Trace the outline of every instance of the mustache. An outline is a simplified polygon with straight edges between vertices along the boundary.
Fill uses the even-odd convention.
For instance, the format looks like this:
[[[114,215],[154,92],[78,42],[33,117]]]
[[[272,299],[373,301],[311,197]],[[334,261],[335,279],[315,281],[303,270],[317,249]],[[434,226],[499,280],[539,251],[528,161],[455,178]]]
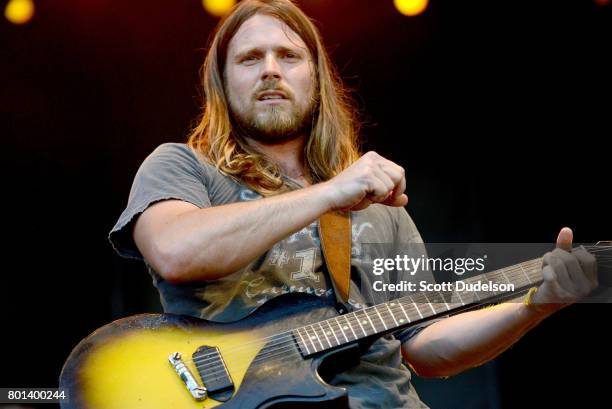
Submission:
[[[287,99],[292,100],[294,99],[293,93],[289,90],[284,87],[279,85],[277,81],[265,81],[254,93],[254,99],[257,99],[258,95],[265,91],[277,91],[282,92],[286,95]]]

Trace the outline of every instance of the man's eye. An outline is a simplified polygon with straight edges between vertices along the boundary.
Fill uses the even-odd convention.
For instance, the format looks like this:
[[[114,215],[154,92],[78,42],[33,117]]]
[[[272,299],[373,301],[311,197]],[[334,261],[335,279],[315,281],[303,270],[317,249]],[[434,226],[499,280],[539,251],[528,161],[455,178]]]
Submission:
[[[251,62],[256,60],[258,58],[250,54],[250,56],[246,56],[242,58],[242,62]]]
[[[286,55],[285,53],[285,58],[293,59],[298,58],[298,55],[293,53],[287,53]]]

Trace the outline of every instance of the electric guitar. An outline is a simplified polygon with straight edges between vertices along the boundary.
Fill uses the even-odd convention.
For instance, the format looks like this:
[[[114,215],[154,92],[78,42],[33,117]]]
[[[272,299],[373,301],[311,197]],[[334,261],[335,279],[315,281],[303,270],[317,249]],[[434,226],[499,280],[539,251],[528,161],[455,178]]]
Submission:
[[[62,408],[122,409],[193,408],[268,408],[331,407],[349,408],[346,389],[328,385],[325,380],[359,362],[359,357],[378,337],[441,316],[451,315],[481,306],[519,297],[542,282],[541,269],[542,259],[538,258],[464,280],[475,283],[481,281],[514,285],[514,291],[494,293],[459,291],[447,293],[417,293],[385,303],[344,314],[339,313],[316,297],[295,293],[279,296],[266,303],[246,318],[232,323],[216,323],[180,315],[164,314],[144,314],[117,320],[95,331],[76,346],[66,361],[60,376],[60,386],[69,396]],[[586,248],[597,257],[600,277],[603,270],[612,268],[612,242],[601,242]]]

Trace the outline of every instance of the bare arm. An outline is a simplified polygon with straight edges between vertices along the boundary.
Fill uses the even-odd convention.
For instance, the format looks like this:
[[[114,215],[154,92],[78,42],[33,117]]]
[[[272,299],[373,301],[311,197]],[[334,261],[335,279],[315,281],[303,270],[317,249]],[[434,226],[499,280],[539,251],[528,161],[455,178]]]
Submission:
[[[454,375],[467,369],[483,364],[499,355],[517,341],[528,331],[545,318],[548,314],[536,312],[522,303],[505,303],[493,307],[464,313],[436,322],[426,328],[402,345],[402,352],[406,360],[417,374],[424,377],[441,377]]]
[[[316,185],[307,188],[268,198],[201,209],[190,203],[174,200],[160,202],[147,209],[137,220],[134,230],[134,239],[141,253],[158,273],[170,281],[189,281],[199,279],[215,279],[234,272],[264,252],[279,240],[309,224],[330,208],[323,196],[324,186]]]
[[[144,257],[161,276],[170,281],[178,282],[216,279],[234,272],[265,252],[281,239],[311,223],[327,211],[339,209],[362,209],[375,202],[393,206],[404,206],[406,202],[404,173],[402,168],[370,151],[350,167],[329,181],[291,192],[262,199],[200,209],[190,203],[174,200],[163,201],[151,206],[137,219],[133,234],[135,243]]]

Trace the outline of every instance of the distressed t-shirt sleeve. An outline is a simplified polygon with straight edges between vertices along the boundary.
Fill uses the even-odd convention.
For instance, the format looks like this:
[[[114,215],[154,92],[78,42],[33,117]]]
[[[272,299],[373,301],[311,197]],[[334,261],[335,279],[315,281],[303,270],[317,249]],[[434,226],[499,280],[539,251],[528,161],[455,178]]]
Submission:
[[[176,199],[191,203],[200,208],[205,208],[211,205],[206,184],[207,182],[200,163],[188,146],[181,144],[168,143],[161,145],[147,157],[141,165],[134,179],[130,192],[127,205],[109,235],[109,239],[116,252],[123,257],[143,259],[133,240],[132,233],[133,224],[137,217],[152,204],[161,200]]]
[[[397,208],[397,229],[395,242],[399,246],[396,250],[400,254],[410,252],[414,256],[418,256],[419,252],[426,256],[426,248],[422,246],[423,242],[422,238],[415,224],[412,219],[404,208]],[[425,321],[405,329],[394,332],[393,335],[403,344],[428,326],[447,317],[445,316]],[[429,283],[435,283],[434,274],[430,271],[425,271],[421,270],[414,276],[410,276],[406,273],[398,277],[399,280],[403,280],[416,282],[417,286],[420,281],[425,281]],[[397,294],[398,298],[409,294]]]

